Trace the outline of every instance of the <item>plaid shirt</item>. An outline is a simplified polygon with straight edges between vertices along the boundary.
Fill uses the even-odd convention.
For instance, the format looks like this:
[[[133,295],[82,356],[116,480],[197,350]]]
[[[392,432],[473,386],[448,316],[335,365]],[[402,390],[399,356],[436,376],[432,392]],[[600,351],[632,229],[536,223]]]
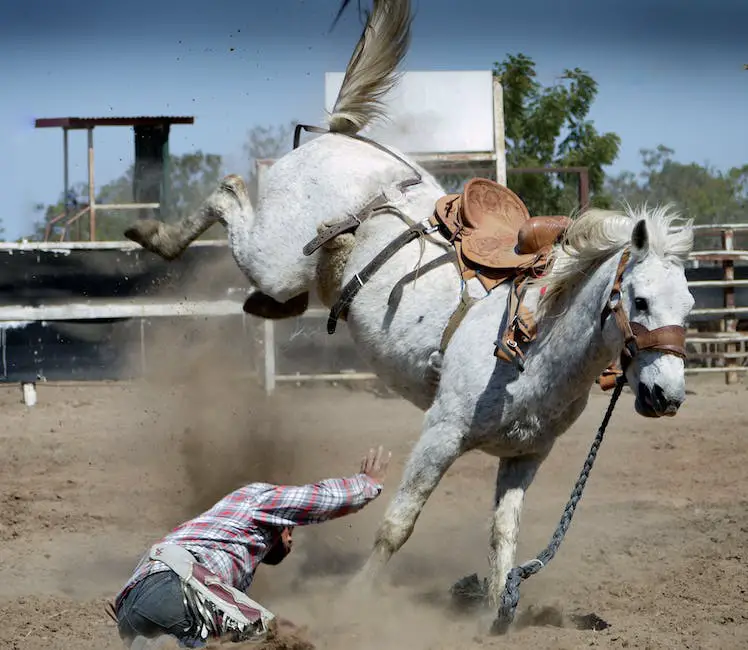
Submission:
[[[282,528],[319,523],[357,511],[381,494],[382,485],[361,472],[351,478],[329,479],[303,486],[281,486],[264,483],[252,483],[229,494],[207,511],[195,518],[180,525],[158,543],[176,543],[191,551],[203,565],[231,586],[245,592],[251,584],[256,568],[266,554],[280,538]],[[116,608],[133,585],[150,574],[169,569],[164,563],[150,560],[147,552],[140,561],[133,574],[116,598]]]

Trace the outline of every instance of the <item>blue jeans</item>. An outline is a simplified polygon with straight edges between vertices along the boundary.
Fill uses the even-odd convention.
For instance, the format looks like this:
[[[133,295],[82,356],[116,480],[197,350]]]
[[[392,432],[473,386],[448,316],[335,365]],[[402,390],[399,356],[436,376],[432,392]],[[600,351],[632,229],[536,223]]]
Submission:
[[[148,575],[134,586],[123,599],[117,612],[119,635],[129,649],[135,637],[142,636],[148,639],[163,635],[170,635],[176,638],[182,647],[201,647],[205,645],[200,639],[196,639],[190,632],[196,628],[194,615],[185,607],[179,576],[169,570]]]

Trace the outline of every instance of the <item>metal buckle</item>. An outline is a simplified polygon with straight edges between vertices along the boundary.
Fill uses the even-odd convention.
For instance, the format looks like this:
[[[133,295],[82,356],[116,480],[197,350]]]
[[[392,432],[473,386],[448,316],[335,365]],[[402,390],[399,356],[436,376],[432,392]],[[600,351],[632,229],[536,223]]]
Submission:
[[[638,345],[637,344],[635,338],[625,342],[624,347],[630,358],[633,359],[639,351]]]
[[[621,291],[617,289],[613,289],[608,299],[608,303],[607,304],[608,308],[611,312],[621,305],[622,297]]]

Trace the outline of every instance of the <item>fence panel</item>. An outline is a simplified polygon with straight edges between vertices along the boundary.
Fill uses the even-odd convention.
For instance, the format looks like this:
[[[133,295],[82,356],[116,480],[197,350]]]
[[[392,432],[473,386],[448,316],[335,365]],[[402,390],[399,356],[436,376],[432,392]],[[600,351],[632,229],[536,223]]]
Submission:
[[[197,242],[180,260],[166,263],[129,242],[38,244],[0,244],[0,381],[30,383],[42,380],[68,380],[125,379],[142,375],[154,353],[156,329],[199,331],[200,323],[211,322],[204,335],[212,338],[218,329],[242,351],[242,366],[262,377],[268,392],[279,382],[340,381],[374,380],[372,371],[360,358],[345,326],[332,337],[326,334],[327,309],[314,301],[306,315],[285,321],[263,321],[244,315],[240,306],[251,287],[236,266],[224,242]],[[697,229],[697,244],[686,273],[696,304],[689,321],[687,374],[723,373],[728,384],[738,381],[738,374],[748,371],[748,289],[748,267],[736,240],[748,233],[748,223]],[[714,237],[715,229],[723,242],[723,248],[702,248],[698,242],[705,236]],[[140,350],[134,362],[132,349]]]

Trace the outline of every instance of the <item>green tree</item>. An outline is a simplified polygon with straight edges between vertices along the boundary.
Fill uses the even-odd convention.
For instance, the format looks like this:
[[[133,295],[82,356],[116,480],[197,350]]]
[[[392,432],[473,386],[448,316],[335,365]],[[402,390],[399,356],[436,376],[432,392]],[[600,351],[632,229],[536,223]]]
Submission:
[[[614,200],[623,200],[634,206],[645,202],[649,205],[671,203],[686,217],[702,224],[748,221],[748,165],[731,169],[725,172],[695,163],[681,163],[673,160],[674,150],[660,144],[654,149],[640,149],[643,167],[638,176],[631,172],[624,172],[607,181],[608,190]]]
[[[197,209],[206,196],[214,190],[222,175],[222,160],[220,155],[197,152],[171,157],[169,165],[169,191],[167,209],[161,212],[160,218],[166,221],[174,221]],[[136,210],[96,210],[96,239],[102,241],[124,239],[123,231],[139,216]],[[97,204],[133,202],[133,168],[132,164],[122,176],[100,187],[96,197]],[[48,222],[66,211],[62,195],[55,205],[38,205],[37,210],[41,216],[34,229],[32,239],[43,240]],[[71,226],[65,238],[75,240],[89,240],[90,216],[86,213]],[[79,204],[70,206],[68,214],[72,217],[87,205],[88,187],[84,182],[73,186],[72,190]],[[203,234],[202,238],[220,238],[225,236],[223,229],[218,224]],[[53,225],[52,238],[59,239],[66,219]]]
[[[266,126],[256,126],[249,130],[243,149],[249,164],[247,178],[248,183],[247,187],[253,204],[257,201],[258,182],[256,162],[262,159],[277,159],[292,150],[293,142],[293,134],[297,122],[293,121],[286,125]]]
[[[589,168],[590,201],[593,206],[606,207],[611,200],[605,191],[605,167],[612,164],[618,156],[621,137],[611,132],[600,134],[587,117],[598,91],[598,85],[587,73],[578,68],[564,70],[558,82],[544,89],[536,80],[535,62],[525,54],[508,55],[506,61],[494,63],[494,75],[500,79],[503,89],[507,168],[536,167],[584,166]],[[508,186],[522,197],[532,215],[551,214],[568,214],[578,207],[578,176],[574,174],[510,174],[507,180]]]

